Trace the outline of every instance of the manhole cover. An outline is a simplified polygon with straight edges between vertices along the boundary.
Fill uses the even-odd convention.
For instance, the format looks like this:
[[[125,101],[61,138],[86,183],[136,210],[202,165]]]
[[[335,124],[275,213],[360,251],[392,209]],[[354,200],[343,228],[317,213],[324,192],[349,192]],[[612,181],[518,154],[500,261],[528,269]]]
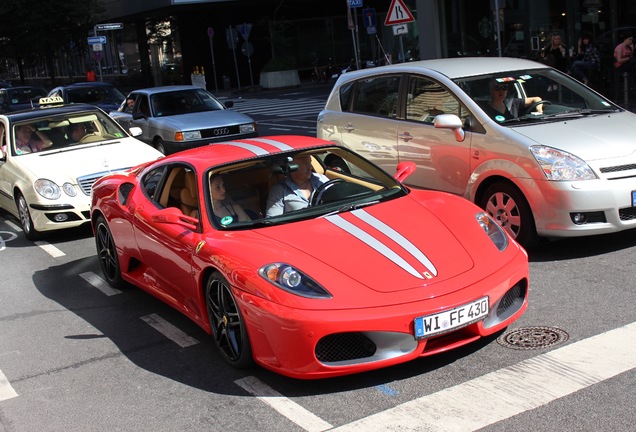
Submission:
[[[507,331],[496,339],[500,345],[514,349],[522,350],[537,349],[543,348],[567,341],[569,337],[568,333],[560,329],[552,327],[525,327]]]

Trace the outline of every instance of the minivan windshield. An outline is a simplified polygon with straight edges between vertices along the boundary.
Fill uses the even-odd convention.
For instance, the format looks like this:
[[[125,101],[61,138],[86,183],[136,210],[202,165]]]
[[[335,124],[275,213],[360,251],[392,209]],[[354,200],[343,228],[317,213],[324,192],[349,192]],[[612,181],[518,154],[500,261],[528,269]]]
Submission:
[[[500,124],[511,126],[522,124],[560,120],[564,118],[576,118],[610,112],[622,111],[622,109],[574,79],[553,69],[540,68],[538,69],[518,70],[508,72],[460,78],[453,80],[465,93],[479,105],[485,114]]]

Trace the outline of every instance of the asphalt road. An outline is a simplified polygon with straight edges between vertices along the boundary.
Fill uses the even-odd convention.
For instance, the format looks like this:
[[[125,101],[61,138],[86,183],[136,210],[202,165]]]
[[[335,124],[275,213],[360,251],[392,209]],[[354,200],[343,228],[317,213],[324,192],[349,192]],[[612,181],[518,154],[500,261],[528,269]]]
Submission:
[[[550,242],[530,251],[531,292],[529,310],[510,330],[525,330],[546,327],[562,330],[568,338],[545,348],[539,339],[532,349],[514,349],[499,343],[496,337],[444,354],[369,373],[321,381],[295,381],[258,368],[237,371],[224,364],[207,335],[186,318],[136,288],[114,291],[102,284],[91,230],[81,229],[55,233],[37,245],[25,239],[16,220],[0,211],[0,391],[0,432],[57,431],[321,431],[326,430],[463,431],[633,431],[636,380],[634,260],[636,253],[636,232]],[[321,98],[318,88],[246,96],[235,107],[258,106],[254,99],[269,100],[270,114],[254,115],[261,128],[289,128],[294,133],[310,134],[317,112],[305,107],[306,116],[271,114],[275,99],[303,101]],[[287,110],[295,104],[286,102]]]

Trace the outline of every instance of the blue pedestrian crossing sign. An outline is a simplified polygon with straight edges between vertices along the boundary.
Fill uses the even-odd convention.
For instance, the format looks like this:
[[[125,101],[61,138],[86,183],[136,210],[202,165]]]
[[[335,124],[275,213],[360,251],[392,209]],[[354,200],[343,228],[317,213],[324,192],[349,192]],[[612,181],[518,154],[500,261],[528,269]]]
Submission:
[[[414,21],[414,17],[402,0],[392,0],[391,5],[387,14],[385,21],[385,26],[389,26],[406,23]]]

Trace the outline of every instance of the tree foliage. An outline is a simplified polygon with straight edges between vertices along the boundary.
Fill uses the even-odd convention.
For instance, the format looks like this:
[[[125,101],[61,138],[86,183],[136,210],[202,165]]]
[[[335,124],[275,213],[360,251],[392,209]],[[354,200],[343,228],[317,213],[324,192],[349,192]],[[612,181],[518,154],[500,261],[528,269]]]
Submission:
[[[43,59],[51,66],[55,57],[61,50],[70,53],[80,53],[86,50],[86,38],[104,10],[99,0],[3,0],[0,12],[0,58],[14,58],[20,70],[21,79],[23,79],[23,68],[34,64],[39,59]],[[54,79],[54,68],[50,66],[49,71]]]

